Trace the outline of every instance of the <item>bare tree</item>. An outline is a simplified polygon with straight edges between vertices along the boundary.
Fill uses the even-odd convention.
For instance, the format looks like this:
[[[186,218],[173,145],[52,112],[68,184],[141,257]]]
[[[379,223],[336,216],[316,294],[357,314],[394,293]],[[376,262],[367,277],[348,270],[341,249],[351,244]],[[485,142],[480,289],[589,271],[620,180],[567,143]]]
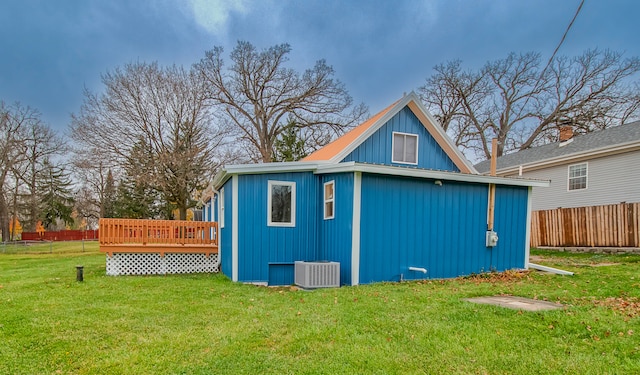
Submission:
[[[63,140],[48,126],[42,122],[40,113],[36,110],[18,103],[8,106],[0,100],[0,228],[5,240],[9,239],[9,221],[20,218],[26,230],[33,231],[42,212],[41,197],[39,189],[39,175],[46,169],[44,165],[47,160],[60,157],[65,148]]]
[[[96,223],[98,219],[105,216],[105,206],[109,204],[107,195],[108,178],[110,171],[117,170],[118,166],[110,161],[109,154],[93,147],[89,148],[83,148],[79,147],[73,150],[73,158],[71,162],[76,180],[81,182],[77,192],[78,198],[76,202],[77,206],[83,217],[90,224]]]
[[[194,192],[203,186],[219,165],[217,152],[225,140],[224,128],[214,126],[211,108],[205,96],[205,86],[197,73],[178,67],[161,68],[156,63],[137,63],[125,65],[101,76],[106,91],[99,96],[85,90],[85,98],[79,114],[72,116],[71,135],[80,145],[100,151],[106,160],[124,169],[136,168],[133,175],[142,182],[152,186],[159,191],[167,202],[179,209],[181,219],[186,218],[186,210],[195,204],[191,198]]]
[[[457,145],[467,148],[472,147],[475,133],[477,128],[486,128],[484,104],[485,97],[491,93],[491,88],[482,72],[462,71],[461,60],[455,60],[444,64],[440,64],[433,68],[437,73],[429,77],[425,85],[420,88],[420,95],[422,99],[433,112],[435,116],[439,121],[444,130],[452,134]]]
[[[477,158],[484,159],[490,157],[490,143],[492,138],[498,138],[498,155],[557,140],[557,129],[560,124],[571,123],[577,132],[587,132],[623,123],[637,117],[640,104],[638,86],[629,85],[629,78],[640,70],[640,58],[624,58],[622,54],[609,51],[589,50],[574,58],[559,57],[552,60],[548,66],[542,68],[539,54],[533,53],[519,54],[511,53],[506,58],[487,63],[483,68],[477,71],[463,71],[459,60],[435,67],[435,72],[419,90],[423,100],[453,137],[457,144]]]
[[[23,141],[24,147],[24,160],[21,166],[19,165],[14,168],[14,172],[21,181],[25,191],[22,201],[24,216],[23,223],[26,231],[35,231],[37,222],[40,216],[41,210],[39,188],[39,178],[42,173],[46,173],[47,167],[45,162],[49,162],[52,158],[63,153],[67,149],[61,137],[59,137],[55,131],[42,123],[38,117],[26,125]]]
[[[207,95],[215,103],[221,105],[228,121],[235,126],[241,139],[251,146],[247,151],[253,161],[270,162],[274,160],[274,144],[287,125],[289,119],[293,120],[311,147],[319,147],[313,142],[319,142],[321,146],[360,120],[367,113],[367,108],[363,105],[352,106],[352,99],[341,82],[333,78],[334,70],[323,60],[318,61],[313,68],[301,74],[285,66],[291,47],[287,44],[276,45],[260,52],[249,42],[240,41],[231,53],[231,66],[225,70],[223,58],[223,49],[219,46],[207,52],[205,57],[195,66],[208,88]]]
[[[3,101],[0,101],[0,230],[4,242],[10,239],[9,224],[11,220],[8,200],[11,193],[18,186],[11,186],[9,180],[13,173],[14,169],[24,161],[25,152],[23,139],[26,126],[33,121],[39,121],[39,114],[33,109],[17,104],[10,106],[6,105]]]

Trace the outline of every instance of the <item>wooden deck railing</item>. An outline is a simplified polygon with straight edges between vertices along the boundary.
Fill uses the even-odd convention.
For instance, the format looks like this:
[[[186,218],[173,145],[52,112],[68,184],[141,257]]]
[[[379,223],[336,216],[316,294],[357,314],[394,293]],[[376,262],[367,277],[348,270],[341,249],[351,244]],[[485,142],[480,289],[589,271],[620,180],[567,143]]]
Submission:
[[[100,251],[111,254],[115,252],[158,252],[162,255],[167,252],[172,253],[176,252],[183,253],[202,253],[209,254],[218,252],[218,227],[216,222],[156,220],[120,219],[104,218],[99,220],[99,235]]]
[[[543,246],[560,247],[640,247],[640,203],[620,203],[620,204],[574,208],[563,208],[541,211],[534,211],[532,214],[531,247]]]

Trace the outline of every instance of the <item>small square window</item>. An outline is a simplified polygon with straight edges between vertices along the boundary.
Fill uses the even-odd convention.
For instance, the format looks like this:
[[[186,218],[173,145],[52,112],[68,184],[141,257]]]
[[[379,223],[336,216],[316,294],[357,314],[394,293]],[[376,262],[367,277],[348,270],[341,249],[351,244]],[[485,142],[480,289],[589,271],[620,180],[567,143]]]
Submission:
[[[334,181],[330,181],[324,184],[324,219],[334,219],[334,200],[335,202],[334,193]]]
[[[295,182],[268,181],[268,226],[282,226],[295,227],[295,211],[296,207],[295,203],[296,195]]]
[[[393,132],[392,157],[392,162],[408,164],[417,164],[418,152],[418,135],[412,134]]]
[[[571,165],[569,166],[568,181],[568,189],[569,191],[585,189],[587,188],[587,163],[580,163],[582,164]]]

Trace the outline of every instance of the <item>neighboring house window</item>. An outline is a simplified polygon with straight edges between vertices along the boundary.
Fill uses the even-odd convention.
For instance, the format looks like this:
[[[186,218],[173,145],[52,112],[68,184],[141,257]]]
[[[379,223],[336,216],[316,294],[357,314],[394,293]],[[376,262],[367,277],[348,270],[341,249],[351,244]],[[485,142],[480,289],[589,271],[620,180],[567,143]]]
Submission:
[[[587,189],[587,163],[582,163],[569,166],[568,184],[568,190],[570,191],[574,190]]]
[[[324,219],[334,219],[334,180],[324,183]]]
[[[218,219],[220,228],[224,228],[225,219],[225,199],[224,188],[221,188],[219,194],[219,217]]]
[[[393,132],[392,157],[392,162],[408,164],[417,164],[418,138],[417,134],[412,134]]]
[[[295,226],[295,215],[296,187],[295,182],[268,181],[268,226],[287,226],[291,227]]]

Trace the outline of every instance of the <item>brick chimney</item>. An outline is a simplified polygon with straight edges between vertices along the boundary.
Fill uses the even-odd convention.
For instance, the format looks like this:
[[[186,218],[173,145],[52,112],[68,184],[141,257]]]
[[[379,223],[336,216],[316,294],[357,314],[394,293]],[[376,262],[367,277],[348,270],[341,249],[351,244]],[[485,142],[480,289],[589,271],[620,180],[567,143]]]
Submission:
[[[561,127],[560,128],[560,133],[559,138],[560,142],[565,142],[573,138],[573,130],[571,126],[563,126]]]

